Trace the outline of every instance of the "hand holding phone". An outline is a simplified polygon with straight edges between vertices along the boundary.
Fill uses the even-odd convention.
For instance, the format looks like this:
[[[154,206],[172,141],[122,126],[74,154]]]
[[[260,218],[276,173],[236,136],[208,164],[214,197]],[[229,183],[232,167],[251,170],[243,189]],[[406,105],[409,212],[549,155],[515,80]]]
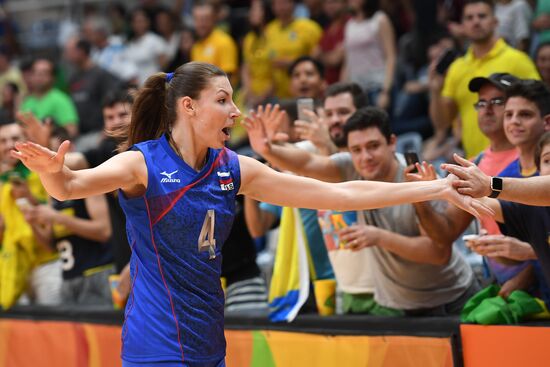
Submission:
[[[444,75],[449,67],[453,62],[456,59],[457,55],[456,51],[454,49],[448,48],[443,53],[438,60],[435,69],[438,74],[443,75]]]
[[[314,100],[311,98],[298,98],[296,104],[297,102],[297,107],[298,119],[303,121],[312,122],[311,121],[310,117],[305,114],[304,111],[308,111],[313,112],[314,110]]]
[[[470,248],[472,247],[473,242],[477,240],[480,236],[477,234],[470,234],[462,236],[462,239],[467,247]]]
[[[31,202],[26,198],[24,198],[26,197],[16,198],[15,202],[19,209],[23,211],[30,209],[32,206]]]
[[[419,162],[419,158],[417,153],[413,151],[409,151],[409,152],[404,153],[404,155],[406,162],[407,166],[414,165]],[[412,173],[418,173],[416,166],[409,172]]]

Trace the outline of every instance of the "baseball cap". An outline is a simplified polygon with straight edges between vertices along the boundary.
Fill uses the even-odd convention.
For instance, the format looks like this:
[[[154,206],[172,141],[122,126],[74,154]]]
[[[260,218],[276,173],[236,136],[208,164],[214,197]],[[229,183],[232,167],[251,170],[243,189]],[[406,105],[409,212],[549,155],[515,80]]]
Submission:
[[[477,77],[470,80],[468,87],[471,92],[479,92],[482,86],[489,83],[502,90],[505,90],[511,86],[515,83],[521,79],[507,73],[494,73],[487,77]]]

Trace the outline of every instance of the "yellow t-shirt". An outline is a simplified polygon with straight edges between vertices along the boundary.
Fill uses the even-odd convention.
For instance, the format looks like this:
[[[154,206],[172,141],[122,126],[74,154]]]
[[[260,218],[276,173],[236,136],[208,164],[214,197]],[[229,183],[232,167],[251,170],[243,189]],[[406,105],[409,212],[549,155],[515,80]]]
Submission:
[[[254,32],[249,32],[245,37],[243,41],[243,60],[247,63],[250,76],[250,89],[254,95],[262,95],[268,91],[272,86],[273,81],[271,73],[271,67],[268,55],[267,41],[265,37]]]
[[[503,39],[499,39],[487,55],[481,58],[475,58],[470,47],[465,55],[454,62],[450,67],[446,77],[442,94],[445,97],[451,98],[457,105],[462,124],[462,142],[466,157],[470,158],[478,154],[488,146],[490,140],[479,130],[477,115],[473,105],[477,100],[477,93],[469,92],[468,85],[472,78],[481,76],[486,77],[494,73],[508,73],[522,79],[541,79],[534,64],[526,54],[507,45]]]
[[[227,73],[236,73],[238,69],[238,53],[236,44],[230,35],[218,29],[214,29],[208,37],[202,40],[195,42],[191,50],[191,60],[209,63],[217,66]]]
[[[272,61],[279,60],[292,61],[301,56],[309,55],[318,43],[322,35],[322,28],[315,22],[309,19],[301,18],[294,20],[284,28],[278,19],[273,20],[266,26],[265,35],[267,41],[269,58],[272,63],[273,76],[275,88],[275,95],[280,98],[286,98],[290,97],[289,84],[290,81],[287,68],[275,67]]]

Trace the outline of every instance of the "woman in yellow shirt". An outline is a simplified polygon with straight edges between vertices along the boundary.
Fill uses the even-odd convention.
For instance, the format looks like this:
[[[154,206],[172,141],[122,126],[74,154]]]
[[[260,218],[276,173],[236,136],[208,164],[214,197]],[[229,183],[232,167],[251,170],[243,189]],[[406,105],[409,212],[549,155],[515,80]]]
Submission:
[[[252,0],[249,15],[249,20],[251,31],[247,33],[243,41],[243,49],[242,88],[244,103],[247,108],[254,108],[268,99],[273,93],[273,82],[268,52],[267,43],[264,33],[265,26],[272,17],[268,4],[262,0]]]

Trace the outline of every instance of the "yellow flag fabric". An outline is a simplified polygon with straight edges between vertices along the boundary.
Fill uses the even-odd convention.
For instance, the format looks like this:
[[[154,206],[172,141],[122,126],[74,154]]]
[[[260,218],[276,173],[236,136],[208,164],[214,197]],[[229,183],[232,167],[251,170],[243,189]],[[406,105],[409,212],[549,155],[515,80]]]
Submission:
[[[3,218],[5,227],[0,254],[0,305],[4,310],[10,308],[24,291],[27,285],[28,276],[35,264],[47,261],[57,256],[55,252],[45,250],[36,241],[31,228],[24,217],[11,194],[12,186],[11,182],[5,182],[0,189],[0,214]],[[40,201],[46,201],[47,195],[36,174],[31,172],[26,181],[33,196]]]
[[[303,225],[298,209],[285,207],[282,212],[279,230],[279,236],[272,278],[269,293],[269,299],[271,311],[270,318],[273,321],[292,321],[296,316],[309,295],[310,273],[312,266]]]

